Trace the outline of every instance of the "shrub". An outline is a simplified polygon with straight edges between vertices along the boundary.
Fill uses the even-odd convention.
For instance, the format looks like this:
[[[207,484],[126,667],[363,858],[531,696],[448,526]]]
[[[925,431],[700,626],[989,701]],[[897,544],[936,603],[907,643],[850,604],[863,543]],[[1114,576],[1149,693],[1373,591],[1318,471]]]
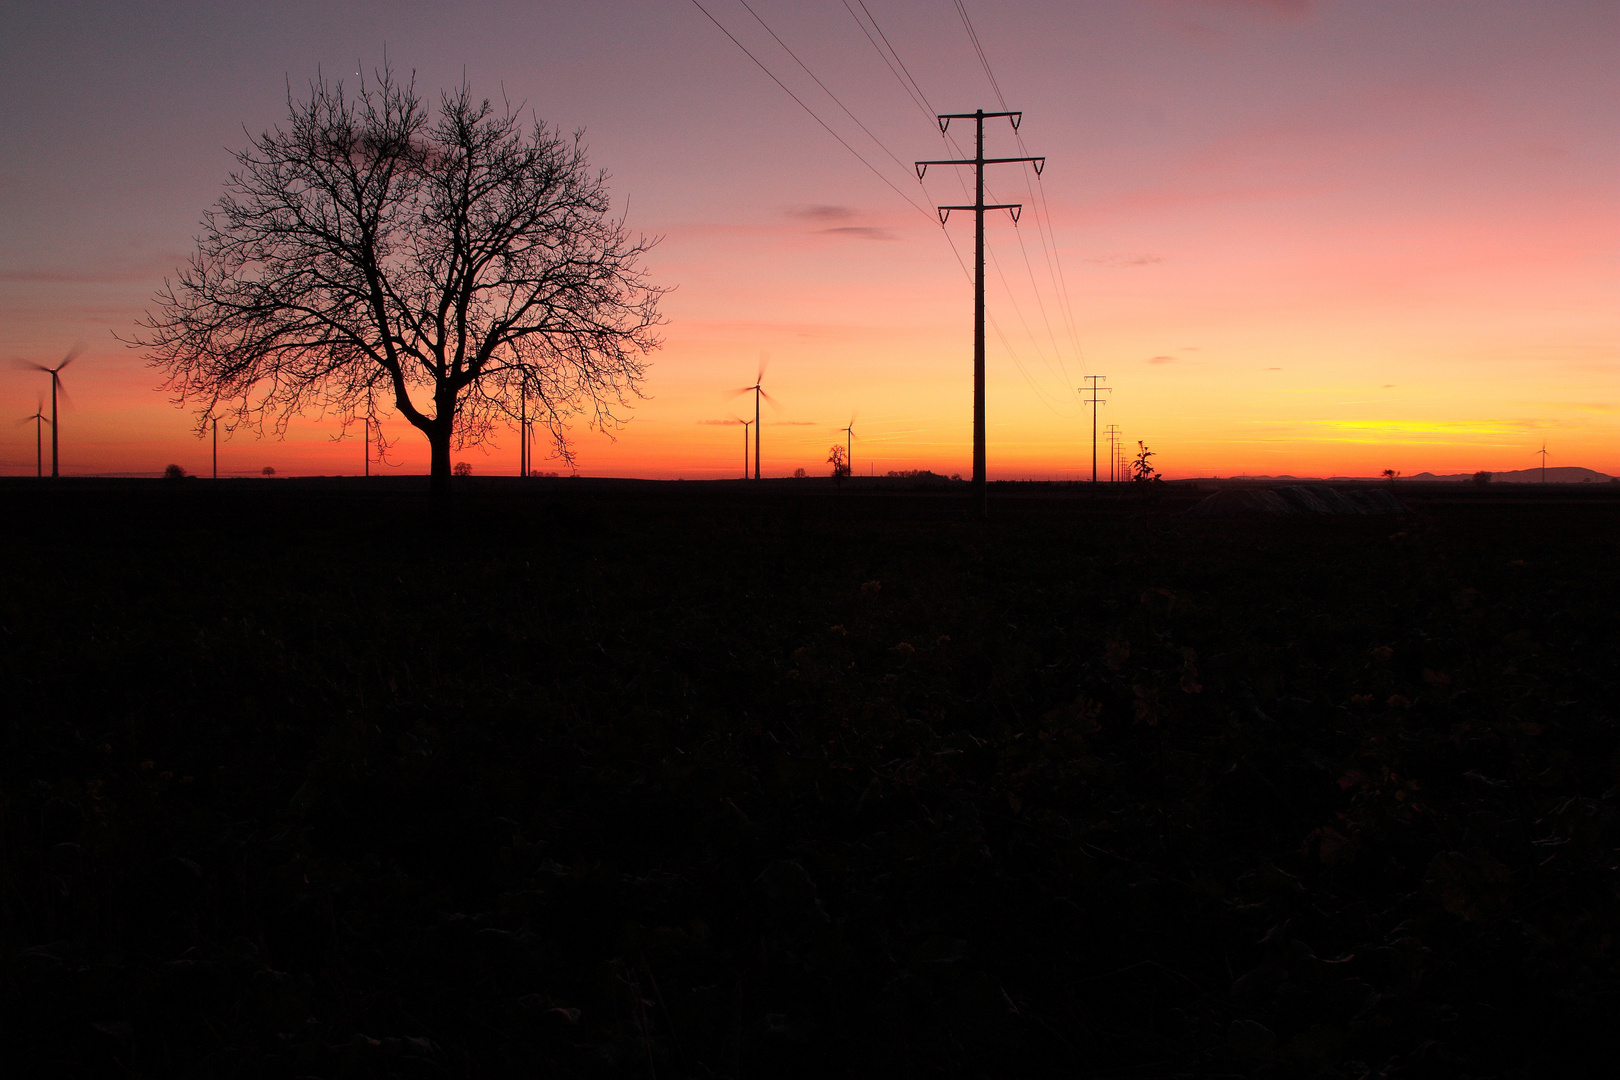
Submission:
[[[1481,485],[1489,484],[1492,480],[1492,472],[1482,470],[1474,473],[1472,479],[1474,483]]]
[[[164,468],[163,477],[168,480],[179,480],[184,479],[187,475],[185,471],[180,465],[171,463]]]

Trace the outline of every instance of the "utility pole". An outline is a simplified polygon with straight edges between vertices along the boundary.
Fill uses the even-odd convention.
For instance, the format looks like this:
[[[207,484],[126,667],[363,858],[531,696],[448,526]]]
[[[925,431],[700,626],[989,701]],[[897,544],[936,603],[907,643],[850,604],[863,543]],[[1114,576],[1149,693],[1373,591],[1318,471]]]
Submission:
[[[217,480],[218,476],[217,469],[217,418],[211,418],[212,422],[212,479]]]
[[[972,474],[973,494],[980,504],[982,512],[987,513],[985,422],[985,360],[984,215],[986,210],[1005,209],[1010,211],[1015,224],[1021,211],[1021,204],[986,204],[984,200],[984,166],[989,164],[1033,162],[1038,175],[1044,167],[1045,157],[986,158],[984,152],[984,122],[987,117],[1008,117],[1015,132],[1021,122],[1022,111],[986,112],[982,109],[970,114],[938,114],[937,118],[943,135],[951,119],[973,119],[976,124],[976,153],[973,159],[921,161],[915,163],[920,181],[929,165],[972,165],[975,169],[976,202],[970,206],[939,206],[938,211],[943,226],[952,210],[974,211],[976,224],[975,243],[974,395],[974,438]]]
[[[1083,399],[1084,403],[1090,403],[1093,407],[1092,453],[1092,483],[1095,484],[1097,479],[1097,406],[1107,404],[1106,400],[1100,398],[1099,393],[1111,392],[1112,388],[1099,385],[1102,380],[1106,379],[1106,375],[1087,375],[1083,377],[1091,386],[1079,388],[1084,392],[1089,389],[1092,397]]]
[[[1118,430],[1117,425],[1111,424],[1104,430],[1107,438],[1109,447],[1109,480],[1111,484],[1117,481],[1118,474],[1117,470]]]
[[[365,463],[364,476],[369,479],[369,446],[370,448],[369,431],[370,427],[369,420],[369,416],[363,418],[364,428]]]
[[[527,477],[529,473],[528,446],[528,423],[526,415],[526,393],[521,393],[520,398],[520,452],[519,477]]]

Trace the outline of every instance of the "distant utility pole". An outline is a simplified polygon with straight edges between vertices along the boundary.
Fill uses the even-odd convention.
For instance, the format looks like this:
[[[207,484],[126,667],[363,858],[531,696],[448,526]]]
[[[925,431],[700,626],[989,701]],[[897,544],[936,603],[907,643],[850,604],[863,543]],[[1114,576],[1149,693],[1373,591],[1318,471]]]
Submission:
[[[1100,398],[1099,393],[1111,392],[1112,388],[1099,385],[1101,381],[1106,379],[1106,375],[1087,375],[1083,378],[1091,385],[1080,388],[1083,392],[1089,389],[1091,396],[1082,400],[1093,405],[1092,458],[1092,483],[1095,484],[1097,479],[1097,406],[1107,404],[1106,400]]]
[[[528,437],[528,423],[526,415],[526,393],[521,393],[520,398],[520,452],[519,473],[520,477],[527,477],[530,471]]]
[[[212,479],[217,480],[218,476],[217,469],[217,418],[211,418],[212,424]]]
[[[1111,424],[1104,430],[1109,446],[1109,461],[1110,465],[1109,476],[1110,483],[1117,482],[1117,471],[1118,429],[1117,425]]]
[[[369,434],[369,416],[364,418],[364,435],[365,463],[364,476],[369,479],[369,463],[370,459],[369,452],[370,445]]]
[[[972,473],[973,492],[983,511],[987,513],[985,426],[985,360],[984,215],[986,210],[1005,209],[1011,211],[1015,224],[1021,211],[1021,204],[986,204],[984,200],[984,166],[990,164],[1031,162],[1039,174],[1044,167],[1045,157],[986,158],[984,154],[984,122],[987,117],[1008,117],[1015,132],[1021,122],[1022,111],[986,112],[982,109],[970,114],[938,114],[937,119],[943,135],[951,119],[973,119],[976,123],[976,153],[974,159],[921,161],[915,163],[920,181],[929,165],[972,165],[975,169],[976,202],[971,206],[938,206],[942,226],[947,221],[950,210],[974,211],[976,223],[975,252],[974,390],[974,439]]]

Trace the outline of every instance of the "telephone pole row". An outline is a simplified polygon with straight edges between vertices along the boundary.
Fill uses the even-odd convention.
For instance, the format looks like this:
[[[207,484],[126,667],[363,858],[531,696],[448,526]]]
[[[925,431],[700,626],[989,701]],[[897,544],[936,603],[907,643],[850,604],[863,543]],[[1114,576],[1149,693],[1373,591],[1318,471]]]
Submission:
[[[952,119],[973,119],[976,125],[976,153],[973,159],[919,161],[915,163],[920,181],[929,165],[974,166],[976,201],[973,205],[938,206],[942,227],[946,222],[952,209],[975,212],[975,245],[974,386],[974,439],[972,473],[973,493],[983,512],[987,513],[985,424],[985,360],[984,215],[987,210],[1009,210],[1016,224],[1022,204],[985,204],[984,165],[1007,163],[1033,163],[1038,175],[1044,167],[1045,157],[986,158],[984,152],[984,122],[986,118],[1008,117],[1015,132],[1021,122],[1022,111],[986,112],[982,109],[970,114],[937,114],[942,135]]]

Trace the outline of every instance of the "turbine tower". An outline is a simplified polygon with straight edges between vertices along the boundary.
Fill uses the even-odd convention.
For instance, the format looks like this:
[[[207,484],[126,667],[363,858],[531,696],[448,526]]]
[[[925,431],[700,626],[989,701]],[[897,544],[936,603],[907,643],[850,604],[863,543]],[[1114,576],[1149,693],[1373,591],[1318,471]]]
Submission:
[[[36,413],[29,416],[19,421],[19,425],[32,421],[36,423],[36,478],[43,477],[42,464],[42,424],[51,422],[44,417],[42,412],[43,404],[42,400],[36,403]]]
[[[768,357],[762,354],[760,364],[756,376],[756,381],[753,385],[737,389],[732,395],[734,397],[751,392],[755,395],[756,414],[753,422],[755,446],[754,451],[754,479],[761,479],[760,448],[760,403],[762,399],[775,405],[775,401],[762,388],[763,375],[768,363]]]
[[[83,350],[82,345],[76,345],[66,355],[59,364],[52,369],[36,363],[26,365],[38,371],[48,373],[51,377],[51,399],[52,411],[50,419],[53,428],[52,451],[52,478],[59,477],[59,448],[58,397],[59,391],[64,399],[67,395],[61,387],[60,372],[74,360]]]

